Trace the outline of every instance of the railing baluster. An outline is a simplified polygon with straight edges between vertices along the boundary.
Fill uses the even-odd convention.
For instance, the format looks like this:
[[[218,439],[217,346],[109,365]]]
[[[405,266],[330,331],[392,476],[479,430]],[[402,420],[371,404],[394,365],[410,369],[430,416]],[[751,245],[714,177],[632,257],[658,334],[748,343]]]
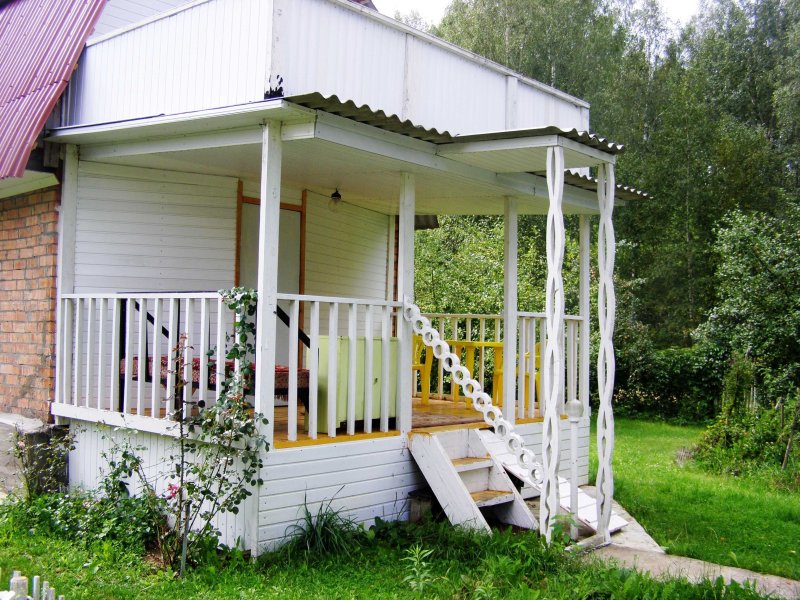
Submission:
[[[131,386],[133,366],[133,322],[134,304],[132,298],[126,298],[125,325],[125,367],[123,393],[123,413],[130,414],[131,405],[130,390]],[[138,376],[142,376],[144,372],[141,357],[137,362]]]
[[[521,419],[525,417],[525,403],[526,399],[525,378],[525,368],[526,364],[525,357],[525,335],[524,320],[518,322],[518,341],[517,360],[509,362],[516,363],[517,375],[517,394],[518,398],[517,403],[517,418]]]
[[[209,315],[209,307],[207,298],[200,299],[200,338],[199,371],[198,400],[204,407],[206,403],[208,383],[208,365],[209,331],[210,326]]]
[[[177,298],[171,297],[169,300],[169,340],[167,372],[167,384],[166,395],[168,400],[166,409],[168,418],[178,408],[179,404],[179,398],[177,398],[176,381],[177,370],[181,366],[176,364],[177,360],[179,339],[177,327],[180,316],[180,311]]]
[[[347,383],[348,387],[347,400],[347,435],[355,435],[356,395],[357,346],[357,317],[358,313],[357,304],[351,303],[349,307],[348,316],[348,378]]]
[[[222,392],[222,384],[225,377],[225,334],[224,329],[225,325],[224,320],[224,301],[222,297],[218,295],[217,302],[217,323],[216,346],[216,396],[215,401],[218,400]]]
[[[122,299],[116,297],[113,301],[112,313],[111,340],[111,364],[109,385],[110,393],[109,410],[118,410],[119,405],[120,361],[120,336],[121,314],[121,307]]]
[[[160,412],[161,400],[160,396],[161,368],[161,347],[162,329],[161,298],[155,298],[153,305],[153,314],[154,318],[153,329],[152,374],[151,383],[151,398],[150,400],[151,416],[155,418],[160,418]]]
[[[547,384],[545,380],[545,371],[543,368],[545,361],[545,357],[544,355],[546,346],[547,328],[544,317],[539,319],[540,339],[540,367],[539,371],[540,375],[540,385],[539,412],[538,416],[543,418],[545,409]]]
[[[93,394],[95,369],[94,368],[94,361],[96,348],[95,335],[95,297],[90,297],[87,301],[87,320],[86,357],[85,406],[89,407],[93,405],[92,398]]]
[[[567,338],[566,349],[567,355],[566,359],[567,369],[567,392],[565,402],[573,399],[577,399],[577,330],[577,323],[571,319],[567,321]]]
[[[336,437],[337,401],[338,383],[337,379],[338,373],[338,303],[329,303],[329,329],[328,366],[328,387],[327,410],[327,429],[329,437]]]
[[[381,391],[380,414],[380,431],[385,432],[389,431],[389,400],[390,380],[389,382],[391,348],[390,343],[390,324],[391,308],[388,306],[383,307],[381,339]]]
[[[485,381],[485,348],[481,345],[480,354],[479,381],[483,388]],[[486,321],[485,317],[479,317],[479,341],[482,343],[486,341]]]
[[[368,304],[365,308],[365,333],[364,378],[364,433],[372,433],[373,403],[373,338],[374,334],[373,327],[373,306]]]
[[[299,315],[300,301],[290,301],[290,310],[289,347],[288,414],[288,441],[296,441],[297,437],[297,398],[298,394],[297,385],[298,353]]]
[[[186,306],[185,311],[185,327],[183,345],[183,380],[184,384],[182,397],[183,403],[182,410],[184,419],[191,415],[190,404],[193,387],[193,356],[190,336],[193,334],[193,299],[188,297],[185,301]]]
[[[444,399],[444,371],[442,361],[437,360],[438,366],[438,395],[440,400]],[[445,320],[441,316],[438,320],[438,328],[440,339],[445,340]]]
[[[529,355],[528,360],[528,371],[529,375],[528,386],[528,410],[527,414],[529,418],[535,418],[536,414],[536,403],[537,401],[536,386],[536,321],[533,317],[526,319],[527,336],[526,336]]]
[[[309,334],[310,338],[309,359],[309,411],[307,416],[308,426],[308,434],[311,439],[317,439],[318,419],[318,394],[319,372],[319,338],[320,304],[317,300],[311,303]]]
[[[144,399],[148,364],[147,339],[146,335],[147,329],[147,318],[148,304],[145,298],[139,298],[138,339],[138,356],[139,374],[137,384],[136,415],[144,415]],[[155,365],[153,365],[153,371],[155,375]]]
[[[62,340],[63,352],[63,362],[62,369],[63,379],[62,390],[63,396],[62,401],[66,404],[73,404],[75,401],[73,394],[73,367],[74,319],[73,300],[65,298],[62,312],[64,323],[64,332]]]
[[[106,357],[105,352],[106,325],[108,301],[105,297],[99,300],[98,313],[98,349],[97,353],[98,361],[98,365],[96,383],[96,408],[101,410],[104,406],[104,402],[105,392],[104,385]]]
[[[84,306],[83,298],[77,298],[74,305],[75,311],[75,333],[74,378],[74,404],[77,406],[83,405],[81,397],[81,390],[83,382],[82,374],[83,370],[83,304]]]

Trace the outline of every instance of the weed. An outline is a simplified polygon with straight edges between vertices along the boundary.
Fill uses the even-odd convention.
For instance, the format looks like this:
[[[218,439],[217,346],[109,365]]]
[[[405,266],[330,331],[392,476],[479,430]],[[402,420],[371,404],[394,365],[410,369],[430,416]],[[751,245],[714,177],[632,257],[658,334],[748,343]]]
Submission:
[[[333,498],[329,500],[321,502],[316,515],[311,512],[308,503],[304,501],[302,518],[296,523],[287,528],[287,534],[293,537],[290,548],[301,550],[307,555],[312,555],[318,557],[331,554],[350,555],[360,544],[361,530],[353,520],[342,515],[340,511],[332,507]]]
[[[433,553],[433,550],[425,549],[418,543],[406,550],[405,556],[401,559],[405,563],[406,576],[402,579],[418,597],[423,597],[424,593],[430,588],[434,580],[430,564],[428,560]]]

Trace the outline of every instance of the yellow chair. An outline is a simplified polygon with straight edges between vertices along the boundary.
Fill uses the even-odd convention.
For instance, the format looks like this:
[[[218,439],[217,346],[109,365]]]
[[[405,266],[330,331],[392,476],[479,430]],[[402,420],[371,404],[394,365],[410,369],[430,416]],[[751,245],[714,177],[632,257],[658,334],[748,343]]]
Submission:
[[[426,347],[421,336],[415,335],[413,339],[413,352],[412,377],[414,384],[414,396],[418,395],[416,386],[417,378],[416,374],[419,373],[420,383],[420,397],[423,404],[428,404],[430,395],[430,384],[433,359],[433,353],[432,349]]]
[[[499,407],[503,407],[503,354],[502,349],[498,349],[495,354],[495,367],[493,385],[493,404]],[[541,368],[540,343],[537,343],[535,347],[535,391],[536,399],[541,399],[540,376]],[[528,415],[531,400],[529,390],[530,374],[526,372],[525,377],[524,392],[525,414]],[[526,352],[525,359],[526,364],[530,354]],[[518,374],[518,368],[514,371]]]

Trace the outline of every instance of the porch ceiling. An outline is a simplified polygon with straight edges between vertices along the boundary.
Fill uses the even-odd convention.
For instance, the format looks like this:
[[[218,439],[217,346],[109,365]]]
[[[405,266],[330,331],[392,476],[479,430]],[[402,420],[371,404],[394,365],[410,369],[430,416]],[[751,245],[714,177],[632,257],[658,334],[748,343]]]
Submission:
[[[60,129],[51,134],[52,141],[81,144],[82,160],[233,177],[252,183],[260,180],[261,156],[261,122],[266,119],[282,121],[283,153],[282,176],[284,185],[309,190],[325,196],[338,188],[346,202],[388,214],[397,214],[401,172],[414,173],[416,180],[416,205],[418,214],[503,214],[505,197],[518,197],[520,214],[546,214],[548,206],[546,178],[532,172],[544,170],[548,146],[563,146],[568,168],[588,167],[613,158],[622,148],[590,134],[553,128],[513,131],[461,137],[429,131],[423,138],[415,128],[412,133],[395,131],[280,100],[181,115],[166,115],[133,121]],[[566,185],[563,204],[565,212],[597,214],[597,195],[584,187]]]

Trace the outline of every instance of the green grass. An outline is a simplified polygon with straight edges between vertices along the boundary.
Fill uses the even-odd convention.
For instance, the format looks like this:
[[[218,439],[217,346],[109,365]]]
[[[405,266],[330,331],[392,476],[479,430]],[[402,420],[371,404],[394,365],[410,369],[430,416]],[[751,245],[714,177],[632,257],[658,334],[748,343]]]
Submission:
[[[615,497],[669,553],[796,579],[800,576],[800,494],[774,490],[766,478],[714,475],[703,471],[691,461],[679,464],[675,457],[679,449],[694,446],[703,428],[617,418],[614,463]],[[592,479],[596,470],[596,457],[592,448]]]
[[[86,549],[85,545],[8,528],[0,520],[0,580],[7,580],[12,569],[43,576],[70,600],[91,599],[234,599],[383,598],[489,598],[516,599],[559,598],[680,599],[723,598],[748,600],[761,597],[754,592],[735,585],[726,589],[718,581],[695,586],[679,579],[660,583],[631,571],[580,562],[557,547],[546,547],[536,534],[497,533],[489,537],[460,532],[443,523],[417,527],[402,525],[385,526],[371,536],[361,534],[352,554],[309,555],[296,549],[266,556],[255,564],[239,559],[226,567],[208,566],[192,569],[182,581],[145,563],[139,555],[127,554],[110,544]]]

